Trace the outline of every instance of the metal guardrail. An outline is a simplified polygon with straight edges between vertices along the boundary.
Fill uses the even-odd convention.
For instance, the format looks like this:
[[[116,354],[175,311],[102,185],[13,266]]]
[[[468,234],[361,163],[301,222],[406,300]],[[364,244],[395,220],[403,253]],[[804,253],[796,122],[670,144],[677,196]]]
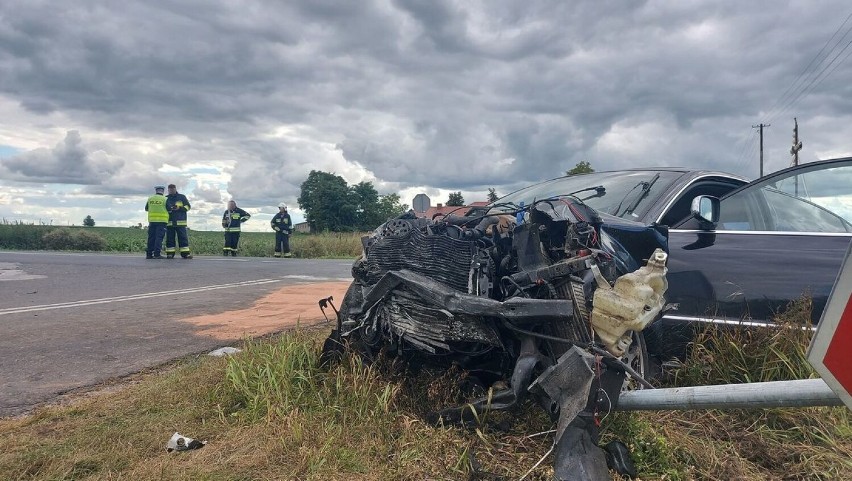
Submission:
[[[616,409],[622,411],[655,410],[735,409],[752,409],[790,407],[836,406],[844,405],[841,400],[822,379],[808,379],[802,380],[782,381],[674,388],[649,389],[623,392],[619,398]]]

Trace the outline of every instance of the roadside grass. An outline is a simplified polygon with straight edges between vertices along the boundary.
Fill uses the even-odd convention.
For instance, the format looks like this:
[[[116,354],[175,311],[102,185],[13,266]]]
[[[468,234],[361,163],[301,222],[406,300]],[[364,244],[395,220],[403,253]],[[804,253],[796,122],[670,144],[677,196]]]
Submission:
[[[0,226],[0,249],[29,250],[60,250],[144,253],[147,241],[147,230],[134,228],[104,227],[59,227],[55,226],[2,222]],[[354,258],[362,253],[361,233],[337,233],[297,234],[290,236],[290,247],[295,258]],[[254,257],[271,257],[274,252],[274,232],[242,232],[240,240],[240,255]],[[224,242],[223,231],[189,231],[190,245],[193,253],[204,255],[221,255]]]
[[[114,393],[97,395],[68,407],[43,408],[32,416],[0,422],[0,472],[12,479],[247,479],[468,479],[470,471],[469,453],[486,453],[479,461],[491,469],[518,472],[518,461],[530,467],[546,448],[546,439],[525,440],[522,431],[507,439],[492,433],[429,426],[407,409],[409,399],[445,391],[442,378],[413,385],[385,379],[375,369],[350,358],[328,372],[319,367],[319,348],[326,333],[300,331],[261,341],[245,341],[242,354],[226,359],[200,358],[186,360],[175,368]],[[164,444],[174,431],[210,442],[198,451],[166,454]]]
[[[326,372],[319,365],[319,349],[325,332],[301,330],[262,340],[243,342],[244,352],[226,359],[196,357],[183,360],[176,367],[112,393],[98,394],[66,407],[45,408],[23,418],[0,421],[0,473],[14,479],[495,479],[473,468],[517,480],[549,450],[552,435],[536,435],[553,427],[540,409],[531,406],[513,415],[493,413],[483,416],[475,429],[429,426],[422,419],[423,413],[460,401],[458,379],[465,374],[455,371],[406,373],[384,361],[367,367],[351,357]],[[602,442],[619,438],[630,446],[642,479],[677,480],[852,479],[852,432],[846,407],[723,411],[612,413],[604,421]],[[809,302],[803,299],[780,317],[788,325],[759,333],[736,329],[704,331],[684,367],[673,376],[672,385],[787,379],[813,374],[801,361],[810,336],[796,321],[809,318]],[[167,454],[163,446],[174,431],[210,442],[198,451]],[[526,479],[550,479],[552,460],[548,459]]]
[[[852,413],[846,407],[822,408],[665,412],[614,413],[602,438],[620,438],[628,444],[640,471],[651,478],[662,477],[673,480],[706,479],[722,480],[735,479],[824,479],[829,480],[852,479]],[[708,385],[801,379],[818,377],[807,362],[806,353],[812,334],[810,327],[812,304],[810,298],[802,297],[776,316],[777,328],[759,330],[742,327],[710,327],[699,334],[684,365],[676,371],[668,384],[672,386]]]

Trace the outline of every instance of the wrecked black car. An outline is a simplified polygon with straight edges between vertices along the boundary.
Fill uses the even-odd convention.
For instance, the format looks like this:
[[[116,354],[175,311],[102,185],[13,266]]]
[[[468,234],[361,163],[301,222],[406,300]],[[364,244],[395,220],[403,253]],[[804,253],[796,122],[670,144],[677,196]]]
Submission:
[[[667,232],[665,226],[649,226],[597,212],[585,204],[575,193],[533,201],[527,206],[499,202],[471,215],[450,215],[433,219],[417,218],[411,213],[389,221],[363,239],[364,254],[351,268],[354,280],[340,306],[338,325],[325,344],[326,360],[347,345],[369,361],[382,354],[414,363],[440,367],[456,366],[469,372],[472,380],[491,393],[464,406],[436,412],[434,421],[464,422],[470,410],[509,409],[531,398],[558,420],[555,448],[557,476],[561,479],[609,479],[602,451],[596,447],[596,417],[615,408],[620,390],[647,386],[648,357],[641,329],[659,317],[665,304]]]

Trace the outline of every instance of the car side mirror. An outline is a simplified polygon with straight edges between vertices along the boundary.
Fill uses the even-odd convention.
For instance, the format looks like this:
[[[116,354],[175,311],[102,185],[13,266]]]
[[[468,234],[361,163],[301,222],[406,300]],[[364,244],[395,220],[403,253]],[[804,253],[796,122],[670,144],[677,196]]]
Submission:
[[[714,230],[718,222],[720,213],[720,202],[718,198],[711,196],[701,195],[694,198],[691,205],[691,213],[693,217],[697,219],[702,230]]]

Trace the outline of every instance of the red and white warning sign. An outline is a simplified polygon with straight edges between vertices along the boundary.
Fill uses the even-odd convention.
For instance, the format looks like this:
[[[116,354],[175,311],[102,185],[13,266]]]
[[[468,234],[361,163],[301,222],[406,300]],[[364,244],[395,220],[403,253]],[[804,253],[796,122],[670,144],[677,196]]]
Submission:
[[[850,245],[838,277],[831,293],[819,324],[808,351],[808,360],[831,389],[835,392],[848,408],[852,409],[852,349],[852,245]]]

